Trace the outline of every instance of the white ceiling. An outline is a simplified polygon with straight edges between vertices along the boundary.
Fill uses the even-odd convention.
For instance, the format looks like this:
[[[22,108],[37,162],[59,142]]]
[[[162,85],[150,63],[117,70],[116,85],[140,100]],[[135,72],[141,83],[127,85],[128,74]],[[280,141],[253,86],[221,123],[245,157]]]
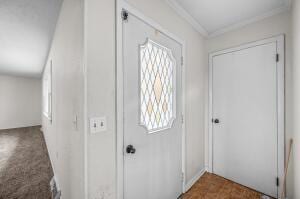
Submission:
[[[0,74],[34,77],[40,77],[45,63],[50,46],[54,31],[62,0],[0,0]]]
[[[167,0],[168,3],[181,15],[189,22],[200,32],[206,36],[212,36],[217,35],[242,26],[262,19],[279,13],[285,11],[289,9],[291,4],[291,0]]]

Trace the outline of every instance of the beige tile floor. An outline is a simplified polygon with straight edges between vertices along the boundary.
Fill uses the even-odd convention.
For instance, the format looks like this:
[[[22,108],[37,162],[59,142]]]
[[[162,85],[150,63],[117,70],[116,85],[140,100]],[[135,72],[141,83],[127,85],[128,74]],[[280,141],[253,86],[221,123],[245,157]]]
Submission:
[[[216,175],[208,173],[205,173],[187,193],[183,195],[182,199],[260,199],[262,195],[262,194],[255,191],[251,189],[238,184],[226,179]]]

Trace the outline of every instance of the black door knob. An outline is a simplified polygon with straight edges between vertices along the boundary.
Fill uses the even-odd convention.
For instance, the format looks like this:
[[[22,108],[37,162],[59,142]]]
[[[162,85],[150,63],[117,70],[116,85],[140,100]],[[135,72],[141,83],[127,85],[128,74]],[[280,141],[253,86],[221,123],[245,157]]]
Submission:
[[[214,121],[213,122],[217,124],[220,123],[219,119],[214,119]]]
[[[137,151],[136,150],[132,145],[128,145],[126,148],[126,152],[129,154],[133,154]]]

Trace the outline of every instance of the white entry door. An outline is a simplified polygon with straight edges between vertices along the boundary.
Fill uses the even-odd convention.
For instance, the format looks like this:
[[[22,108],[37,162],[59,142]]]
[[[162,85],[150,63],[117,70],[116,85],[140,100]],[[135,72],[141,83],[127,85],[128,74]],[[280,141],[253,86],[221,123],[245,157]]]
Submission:
[[[181,116],[182,112],[181,85],[181,66],[182,46],[174,40],[154,29],[154,28],[135,16],[127,12],[127,19],[123,21],[123,58],[124,112],[124,199],[177,199],[182,193],[182,125]]]
[[[277,197],[277,189],[276,180],[278,176],[278,98],[278,69],[276,57],[277,53],[277,43],[274,41],[222,53],[212,57],[212,121],[213,151],[212,155],[213,165],[213,173],[219,175],[243,185],[273,197]]]

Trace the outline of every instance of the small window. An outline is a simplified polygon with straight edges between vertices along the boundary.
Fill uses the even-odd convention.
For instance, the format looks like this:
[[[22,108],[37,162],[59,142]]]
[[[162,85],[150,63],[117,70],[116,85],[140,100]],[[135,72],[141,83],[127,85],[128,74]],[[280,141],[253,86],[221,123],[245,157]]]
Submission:
[[[48,65],[46,67],[44,71],[43,78],[43,113],[51,122],[52,120],[52,61],[50,61]]]
[[[140,46],[140,124],[146,128],[149,133],[159,131],[165,129],[170,128],[176,115],[175,110],[176,106],[175,83],[176,62],[172,54],[171,50],[167,48],[148,39],[146,43]]]

